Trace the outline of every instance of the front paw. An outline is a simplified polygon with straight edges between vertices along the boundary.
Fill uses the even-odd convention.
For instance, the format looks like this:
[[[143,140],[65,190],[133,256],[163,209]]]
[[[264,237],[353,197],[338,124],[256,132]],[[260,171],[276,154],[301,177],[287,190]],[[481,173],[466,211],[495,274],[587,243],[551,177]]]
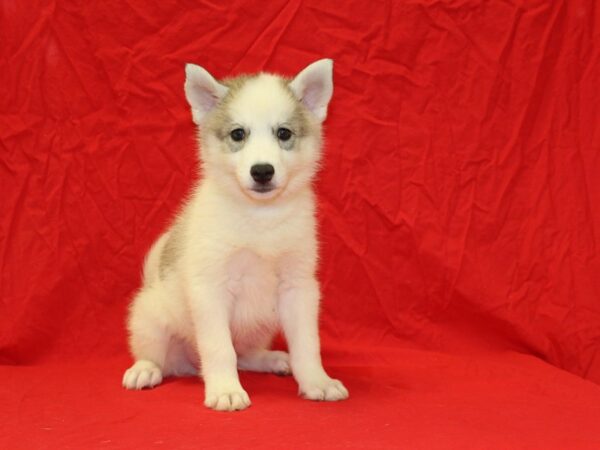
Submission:
[[[239,385],[224,385],[217,387],[206,387],[206,389],[204,405],[209,408],[220,411],[233,411],[245,409],[251,405],[251,402],[248,395],[244,389]]]
[[[333,379],[327,376],[324,376],[306,383],[303,383],[300,387],[300,395],[307,399],[321,401],[337,401],[347,399],[349,396],[349,392],[341,382],[341,381]]]

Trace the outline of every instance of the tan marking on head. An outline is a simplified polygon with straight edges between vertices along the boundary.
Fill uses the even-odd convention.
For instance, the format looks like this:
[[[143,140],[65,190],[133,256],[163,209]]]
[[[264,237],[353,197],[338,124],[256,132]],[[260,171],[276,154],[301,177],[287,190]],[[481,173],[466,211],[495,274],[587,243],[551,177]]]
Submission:
[[[218,81],[228,88],[228,92],[215,108],[208,114],[201,131],[201,137],[211,135],[216,136],[219,140],[223,140],[228,136],[233,120],[230,116],[228,110],[228,106],[248,82],[262,75],[262,73],[251,75],[242,75],[221,80]],[[294,105],[292,116],[286,120],[299,138],[319,131],[314,121],[310,119],[310,113],[302,103],[295,95],[289,85],[293,80],[292,78],[275,75],[279,81],[281,86]]]
[[[288,84],[294,80],[292,78],[284,77],[279,77],[280,82],[285,91],[286,91],[294,103],[294,110],[292,116],[289,120],[290,124],[295,131],[298,137],[303,137],[311,131],[311,122],[308,115],[310,113],[302,103],[295,95]]]
[[[225,96],[208,116],[203,127],[202,133],[210,133],[222,140],[227,136],[230,130],[228,128],[232,121],[227,111],[229,103],[248,81],[259,76],[257,75],[241,75],[236,77],[228,78],[218,81],[227,87],[228,91]]]

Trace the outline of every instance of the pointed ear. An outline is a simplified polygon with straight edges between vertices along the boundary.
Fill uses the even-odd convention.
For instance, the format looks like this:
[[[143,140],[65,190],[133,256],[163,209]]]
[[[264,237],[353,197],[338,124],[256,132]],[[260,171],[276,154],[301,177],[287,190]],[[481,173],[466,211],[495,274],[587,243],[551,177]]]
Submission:
[[[288,84],[298,99],[322,122],[327,116],[327,108],[333,92],[333,83],[332,79],[333,61],[330,59],[322,59],[311,64],[303,70]]]
[[[193,119],[196,124],[200,125],[206,114],[213,109],[222,98],[226,95],[228,88],[219,83],[202,67],[192,64],[186,64],[185,68],[186,76],[184,87],[187,100],[191,107]]]

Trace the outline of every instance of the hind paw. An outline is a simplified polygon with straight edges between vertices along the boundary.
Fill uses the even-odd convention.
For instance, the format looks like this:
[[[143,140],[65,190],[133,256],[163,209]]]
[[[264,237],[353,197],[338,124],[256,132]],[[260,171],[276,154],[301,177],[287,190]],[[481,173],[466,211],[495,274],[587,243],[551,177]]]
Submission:
[[[123,386],[128,389],[135,389],[139,390],[145,388],[153,388],[162,382],[162,372],[159,366],[150,361],[145,360],[141,360],[134,363],[124,374],[122,382]]]
[[[238,368],[242,370],[262,372],[268,372],[283,376],[292,374],[290,366],[288,353],[281,351],[260,350],[249,354],[243,355],[238,358]]]
[[[269,365],[270,371],[280,376],[284,376],[291,375],[291,370],[288,353],[280,351],[272,351],[269,357]]]

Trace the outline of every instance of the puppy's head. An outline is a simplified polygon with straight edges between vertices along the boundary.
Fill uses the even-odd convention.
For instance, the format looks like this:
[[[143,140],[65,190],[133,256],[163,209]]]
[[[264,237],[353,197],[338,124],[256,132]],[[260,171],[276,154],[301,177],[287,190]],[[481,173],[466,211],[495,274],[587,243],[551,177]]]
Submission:
[[[218,82],[203,68],[189,63],[186,67],[185,93],[192,110],[193,120],[200,128],[201,154],[205,176],[234,193],[258,201],[268,201],[281,196],[291,195],[309,184],[317,169],[320,157],[321,137],[321,124],[326,117],[328,104],[332,95],[332,60],[324,59],[311,64],[292,79],[262,73],[252,76],[243,76]]]

